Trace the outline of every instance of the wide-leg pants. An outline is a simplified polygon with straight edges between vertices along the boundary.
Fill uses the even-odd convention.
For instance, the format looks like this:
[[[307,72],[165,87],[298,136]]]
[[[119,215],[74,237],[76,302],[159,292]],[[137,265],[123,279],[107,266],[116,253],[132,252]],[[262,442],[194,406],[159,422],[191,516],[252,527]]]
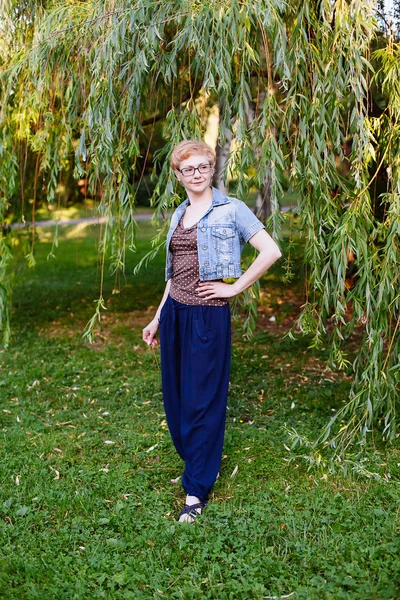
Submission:
[[[187,494],[199,497],[202,501],[206,500],[219,472],[223,446],[230,367],[231,339],[230,309],[228,304],[221,306],[193,306],[180,303],[169,296],[163,306],[160,316],[160,331],[162,388],[167,422],[175,448],[185,463],[182,485]]]

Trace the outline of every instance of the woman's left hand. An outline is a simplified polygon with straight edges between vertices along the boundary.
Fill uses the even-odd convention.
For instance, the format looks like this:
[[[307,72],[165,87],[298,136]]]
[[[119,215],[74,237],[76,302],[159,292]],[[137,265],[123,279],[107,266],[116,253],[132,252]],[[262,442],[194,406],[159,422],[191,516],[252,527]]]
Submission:
[[[235,284],[229,284],[222,282],[211,281],[207,282],[200,282],[199,286],[195,289],[198,295],[207,300],[217,298],[230,298],[235,296],[240,292],[236,291]]]

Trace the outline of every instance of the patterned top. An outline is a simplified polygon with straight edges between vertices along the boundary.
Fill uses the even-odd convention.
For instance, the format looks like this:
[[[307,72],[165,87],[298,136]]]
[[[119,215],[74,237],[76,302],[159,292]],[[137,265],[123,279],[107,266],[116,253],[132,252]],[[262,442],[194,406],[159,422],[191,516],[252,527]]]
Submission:
[[[172,255],[173,275],[171,279],[170,296],[179,302],[190,305],[197,305],[220,306],[227,304],[227,300],[216,298],[207,300],[199,296],[196,290],[200,282],[199,273],[199,265],[197,243],[197,223],[188,228],[183,228],[182,217],[171,239],[170,248]]]

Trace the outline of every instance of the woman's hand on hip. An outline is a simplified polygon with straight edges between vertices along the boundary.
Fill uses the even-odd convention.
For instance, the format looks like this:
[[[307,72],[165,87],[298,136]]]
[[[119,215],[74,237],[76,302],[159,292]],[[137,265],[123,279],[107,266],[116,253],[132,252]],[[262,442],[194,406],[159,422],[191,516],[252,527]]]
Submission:
[[[200,297],[204,298],[205,300],[217,298],[230,298],[235,296],[239,293],[236,288],[234,284],[229,284],[222,282],[212,281],[207,282],[200,282],[198,288],[197,286],[196,291]]]
[[[142,335],[143,341],[148,345],[155,346],[159,343],[158,342],[155,336],[158,330],[159,324],[158,320],[159,319],[155,318],[143,329]]]

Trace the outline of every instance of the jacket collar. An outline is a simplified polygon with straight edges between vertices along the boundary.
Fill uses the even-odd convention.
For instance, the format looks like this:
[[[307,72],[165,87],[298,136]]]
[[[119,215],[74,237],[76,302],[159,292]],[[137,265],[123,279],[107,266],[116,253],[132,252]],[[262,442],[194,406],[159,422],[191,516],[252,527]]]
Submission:
[[[212,195],[213,193],[212,202],[212,206],[216,206],[228,203],[229,201],[228,197],[219,190],[216,188],[212,187]]]

